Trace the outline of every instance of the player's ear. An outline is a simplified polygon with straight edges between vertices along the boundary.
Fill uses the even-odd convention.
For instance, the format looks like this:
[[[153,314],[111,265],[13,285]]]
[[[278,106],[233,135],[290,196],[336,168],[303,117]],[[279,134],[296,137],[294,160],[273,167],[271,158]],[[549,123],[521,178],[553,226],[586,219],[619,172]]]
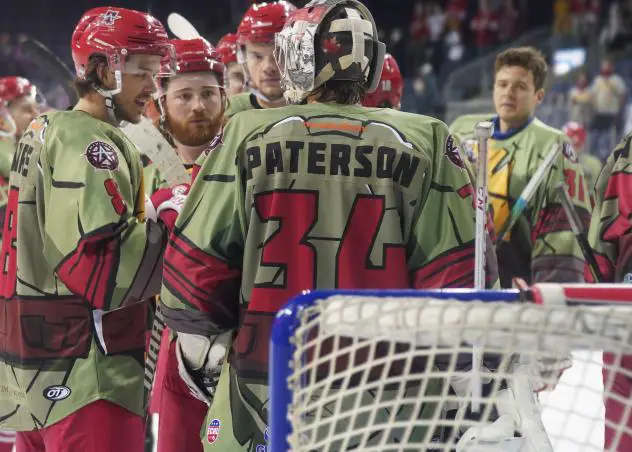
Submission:
[[[102,62],[104,63],[99,63],[96,69],[98,77],[102,85],[107,89],[116,89],[116,84],[114,74],[115,73],[111,70],[106,62]]]
[[[543,88],[535,92],[537,106],[543,102],[545,95],[545,91]]]

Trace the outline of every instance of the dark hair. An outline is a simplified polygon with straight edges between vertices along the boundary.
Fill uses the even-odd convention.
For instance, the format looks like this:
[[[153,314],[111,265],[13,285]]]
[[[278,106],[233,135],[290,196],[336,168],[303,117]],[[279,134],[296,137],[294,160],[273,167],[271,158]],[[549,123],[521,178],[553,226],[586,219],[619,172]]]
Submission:
[[[311,92],[310,97],[319,102],[333,102],[348,105],[358,104],[365,95],[367,91],[367,87],[365,83],[361,82],[344,80],[329,80]]]
[[[103,55],[98,54],[90,56],[88,64],[85,70],[85,74],[84,78],[76,78],[73,83],[73,85],[77,93],[80,98],[84,97],[88,94],[95,91],[95,86],[102,86],[102,82],[99,77],[97,69],[101,63],[107,65],[107,58]]]
[[[515,48],[510,48],[502,52],[496,57],[494,74],[497,74],[500,69],[507,66],[518,66],[530,71],[533,75],[535,90],[537,91],[544,88],[548,71],[548,66],[544,56],[541,51],[533,47],[517,47]]]

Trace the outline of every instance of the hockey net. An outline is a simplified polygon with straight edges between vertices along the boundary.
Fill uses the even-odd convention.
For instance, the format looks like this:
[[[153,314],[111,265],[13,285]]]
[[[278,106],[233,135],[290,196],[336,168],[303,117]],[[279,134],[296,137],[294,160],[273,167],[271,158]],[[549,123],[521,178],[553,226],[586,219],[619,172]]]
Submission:
[[[272,333],[270,379],[270,436],[273,451],[477,451],[604,451],[604,423],[610,430],[610,443],[605,450],[618,451],[626,436],[632,437],[627,418],[632,418],[632,401],[612,393],[612,375],[602,382],[601,369],[627,373],[620,365],[602,365],[602,352],[611,352],[616,364],[624,354],[632,354],[632,302],[632,288],[619,285],[537,285],[527,291],[450,291],[357,293],[351,292],[315,292],[296,299],[278,314]],[[612,423],[604,420],[604,398],[619,405],[620,422]],[[482,348],[482,366],[472,369],[472,344]]]

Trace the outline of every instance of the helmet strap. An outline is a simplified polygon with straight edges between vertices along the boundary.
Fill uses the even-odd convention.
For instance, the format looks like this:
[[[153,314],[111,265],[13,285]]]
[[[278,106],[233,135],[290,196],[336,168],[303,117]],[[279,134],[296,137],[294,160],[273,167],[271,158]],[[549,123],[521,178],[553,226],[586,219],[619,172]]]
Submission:
[[[120,126],[121,120],[117,118],[116,111],[116,105],[113,97],[118,94],[122,91],[122,75],[120,70],[115,70],[114,73],[116,85],[116,88],[111,90],[107,90],[97,86],[93,85],[94,89],[104,98],[105,105],[108,116],[110,120],[115,126]]]

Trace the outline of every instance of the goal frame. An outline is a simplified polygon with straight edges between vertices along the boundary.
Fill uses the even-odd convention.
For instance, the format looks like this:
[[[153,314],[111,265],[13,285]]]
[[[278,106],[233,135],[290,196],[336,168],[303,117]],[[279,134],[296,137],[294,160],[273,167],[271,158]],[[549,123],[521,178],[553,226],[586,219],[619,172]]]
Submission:
[[[524,302],[521,291],[517,289],[492,290],[458,289],[414,290],[326,290],[306,291],[290,300],[277,314],[274,321],[270,341],[269,378],[269,400],[270,404],[269,419],[269,443],[271,452],[285,452],[290,450],[288,440],[292,427],[287,415],[292,399],[292,392],[287,383],[292,371],[290,363],[296,347],[290,341],[300,324],[299,316],[301,312],[321,300],[336,296],[411,298],[430,297],[436,299],[447,299],[464,302],[473,301],[516,303]]]

